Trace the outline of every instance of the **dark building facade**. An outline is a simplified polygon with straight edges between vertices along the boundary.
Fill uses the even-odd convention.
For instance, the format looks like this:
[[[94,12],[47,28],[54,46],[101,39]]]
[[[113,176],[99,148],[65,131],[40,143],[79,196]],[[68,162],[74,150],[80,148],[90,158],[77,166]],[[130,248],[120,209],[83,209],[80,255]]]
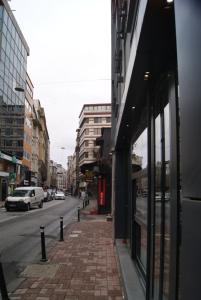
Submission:
[[[111,212],[111,178],[112,170],[111,172],[112,166],[111,161],[112,163],[111,154],[111,128],[102,128],[101,131],[101,137],[96,138],[96,145],[100,145],[99,151],[97,155],[97,171],[96,175],[97,179],[97,186],[98,190],[97,193],[98,211],[101,215],[101,213],[105,213],[110,214]]]
[[[113,182],[112,191],[115,239],[126,241],[126,247],[137,271],[137,279],[133,277],[133,286],[136,286],[136,279],[140,282],[140,288],[143,292],[140,299],[200,299],[201,287],[200,283],[201,273],[201,240],[199,234],[199,230],[201,223],[201,190],[200,179],[201,169],[200,154],[201,150],[200,133],[201,105],[201,88],[199,75],[201,64],[200,56],[201,46],[201,2],[189,0],[161,1],[150,0],[128,1],[112,0],[112,118]]]

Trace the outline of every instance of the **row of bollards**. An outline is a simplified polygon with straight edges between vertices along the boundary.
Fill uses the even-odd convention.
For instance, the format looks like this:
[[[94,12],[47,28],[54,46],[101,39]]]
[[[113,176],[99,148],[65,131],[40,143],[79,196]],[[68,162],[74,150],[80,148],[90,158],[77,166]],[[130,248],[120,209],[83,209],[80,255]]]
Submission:
[[[45,227],[44,226],[40,226],[41,236],[41,254],[42,256],[41,260],[42,262],[46,262],[47,260],[46,252],[45,237],[45,230],[44,232]],[[59,241],[64,241],[63,230],[63,217],[60,217],[60,237]]]
[[[42,256],[41,260],[42,262],[46,262],[47,260],[46,252],[45,237],[45,233],[44,228],[45,228],[44,226],[40,226],[41,236],[41,254]],[[59,241],[64,241],[63,228],[63,217],[60,217],[60,237]],[[80,207],[78,207],[78,222],[80,222]]]
[[[0,288],[1,296],[3,300],[9,300],[6,284],[1,261],[1,254],[0,256]],[[45,226],[40,226],[41,240],[41,260],[42,262],[46,262],[47,260],[46,250],[45,237]],[[63,228],[63,217],[60,217],[60,237],[59,241],[64,241]],[[77,218],[78,218],[78,222],[80,222],[80,207],[78,207]]]

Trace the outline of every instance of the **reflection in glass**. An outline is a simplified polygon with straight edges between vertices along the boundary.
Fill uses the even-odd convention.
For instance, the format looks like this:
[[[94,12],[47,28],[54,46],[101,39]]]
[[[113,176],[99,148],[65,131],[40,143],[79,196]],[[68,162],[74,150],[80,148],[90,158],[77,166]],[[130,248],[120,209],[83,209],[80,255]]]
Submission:
[[[138,240],[135,242],[138,243],[137,247],[138,251],[137,255],[141,262],[143,266],[144,270],[146,270],[147,250],[147,211],[148,189],[148,181],[147,168],[148,148],[147,129],[145,129],[138,139],[134,144],[133,151],[132,164],[135,165],[134,172],[134,177],[136,181],[136,206],[135,219],[139,227],[138,232]]]
[[[165,214],[164,245],[164,274],[163,293],[163,299],[168,299],[169,285],[169,277],[170,255],[170,144],[169,113],[169,104],[165,107],[164,112],[164,117],[165,139],[165,205]]]
[[[161,252],[160,254],[161,240],[161,197],[162,193],[161,188],[161,167],[162,163],[161,142],[161,117],[159,114],[155,121],[155,245],[154,250],[155,248],[154,259],[154,299],[158,299],[159,291],[160,268],[160,260]]]
[[[4,7],[0,5],[0,45],[1,49],[0,58],[0,149],[12,155],[21,155],[17,158],[22,158],[23,148],[22,142],[23,138],[24,120],[24,112],[25,108],[24,105],[25,97],[24,93],[17,92],[14,90],[16,83],[20,86],[25,87],[26,77],[26,69],[27,53],[25,48],[22,43],[11,18],[7,13]],[[16,131],[21,132],[21,134],[15,135]]]

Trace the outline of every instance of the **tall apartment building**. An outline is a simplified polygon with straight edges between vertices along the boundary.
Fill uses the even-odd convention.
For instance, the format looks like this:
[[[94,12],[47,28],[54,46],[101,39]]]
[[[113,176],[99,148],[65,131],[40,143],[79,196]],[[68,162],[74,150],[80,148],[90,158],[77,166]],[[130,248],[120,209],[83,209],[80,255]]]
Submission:
[[[31,181],[33,185],[38,185],[39,169],[39,144],[40,132],[41,128],[39,118],[37,106],[35,102],[33,103],[32,112],[32,158],[31,177]]]
[[[32,150],[33,143],[32,145],[33,135],[33,121],[32,123],[33,115],[33,88],[34,90],[33,84],[28,74],[26,76],[25,101],[24,114],[24,127],[23,152],[23,156],[22,163],[24,170],[24,179],[28,181],[30,185],[31,184],[31,180],[32,162],[32,154],[33,148]]]
[[[79,165],[81,172],[85,172],[85,170],[90,169],[92,170],[93,167],[96,163],[99,146],[96,145],[96,138],[101,136],[101,128],[111,128],[111,103],[102,103],[100,104],[85,104],[83,107],[79,116],[79,130],[80,128],[79,135]]]
[[[57,186],[57,163],[52,160],[50,160],[49,165],[49,172],[50,180],[50,184],[49,186],[53,188],[56,188]]]
[[[37,140],[39,141],[38,146],[38,176],[37,181],[38,179],[38,185],[49,185],[48,178],[50,177],[48,176],[49,168],[50,144],[48,130],[47,130],[45,114],[44,109],[41,105],[39,100],[38,99],[34,99],[34,106],[37,118],[35,122],[35,126],[39,128],[35,129],[35,134],[39,134],[35,136],[35,143]]]
[[[57,164],[57,189],[60,190],[66,190],[67,184],[67,173],[65,169],[63,168],[61,164]]]
[[[76,183],[76,153],[72,154],[74,155],[68,156],[67,169],[67,190],[73,194],[75,193]]]

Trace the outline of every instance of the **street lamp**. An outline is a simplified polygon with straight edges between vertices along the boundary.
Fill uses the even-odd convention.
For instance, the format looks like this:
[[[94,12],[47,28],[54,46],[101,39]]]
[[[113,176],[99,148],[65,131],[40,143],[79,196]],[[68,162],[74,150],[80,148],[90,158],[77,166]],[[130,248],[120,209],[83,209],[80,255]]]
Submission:
[[[25,92],[25,91],[23,87],[19,85],[18,84],[15,88],[14,87],[15,91],[21,92]]]

